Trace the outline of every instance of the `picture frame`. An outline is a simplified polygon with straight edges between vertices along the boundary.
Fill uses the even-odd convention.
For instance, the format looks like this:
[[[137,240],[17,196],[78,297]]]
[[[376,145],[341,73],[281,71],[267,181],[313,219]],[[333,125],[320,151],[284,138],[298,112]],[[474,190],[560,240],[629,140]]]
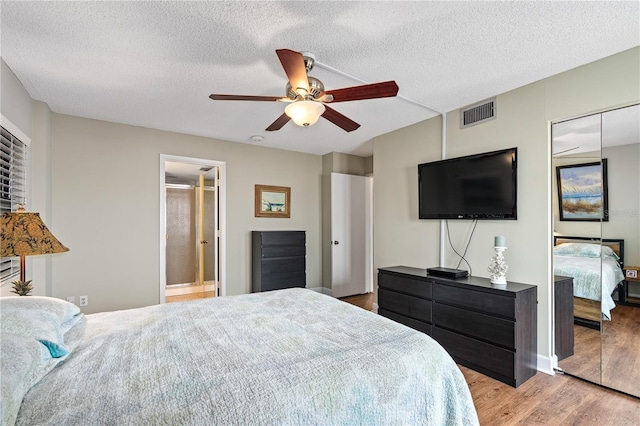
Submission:
[[[596,222],[609,221],[607,175],[607,158],[600,161],[562,166],[556,166],[559,217],[560,221],[591,221]]]
[[[290,218],[291,200],[291,187],[261,185],[255,184],[255,217],[288,218]]]
[[[634,280],[638,280],[639,276],[638,275],[639,270],[637,269],[626,269],[625,267],[625,278],[628,279]]]

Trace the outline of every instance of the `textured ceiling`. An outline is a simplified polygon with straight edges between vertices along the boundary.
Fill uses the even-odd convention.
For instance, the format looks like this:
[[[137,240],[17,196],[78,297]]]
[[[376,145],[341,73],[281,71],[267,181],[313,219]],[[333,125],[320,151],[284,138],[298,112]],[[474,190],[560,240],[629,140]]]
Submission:
[[[265,137],[258,145],[321,154],[334,151],[364,155],[372,154],[372,139],[379,135],[510,90],[633,47],[640,44],[640,14],[638,1],[604,2],[254,2],[1,2],[1,55],[34,99],[47,103],[54,112],[251,144],[253,134]],[[315,125],[305,129],[290,123],[277,132],[264,131],[283,111],[285,104],[265,102],[212,101],[207,96],[212,93],[282,96],[287,79],[274,51],[280,48],[313,52],[318,63],[310,75],[322,80],[327,90],[394,79],[401,89],[397,98],[336,103],[333,108],[363,125],[350,134],[322,119]]]

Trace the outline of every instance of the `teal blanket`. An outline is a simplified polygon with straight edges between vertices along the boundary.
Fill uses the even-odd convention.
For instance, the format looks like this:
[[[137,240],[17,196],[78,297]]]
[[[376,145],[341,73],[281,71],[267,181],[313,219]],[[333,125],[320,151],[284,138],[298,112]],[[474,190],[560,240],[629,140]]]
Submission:
[[[87,315],[65,335],[65,342],[71,353],[25,395],[16,424],[85,425],[227,425],[231,424],[264,425],[477,425],[478,420],[468,387],[458,367],[440,345],[427,336],[378,315],[306,289],[289,289],[263,293],[160,305],[131,310]]]

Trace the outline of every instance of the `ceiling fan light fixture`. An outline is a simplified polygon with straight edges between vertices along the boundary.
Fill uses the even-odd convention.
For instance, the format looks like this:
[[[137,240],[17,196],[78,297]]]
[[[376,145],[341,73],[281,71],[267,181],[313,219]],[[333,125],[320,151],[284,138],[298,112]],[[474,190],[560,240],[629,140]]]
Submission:
[[[307,127],[316,123],[325,110],[325,106],[320,102],[305,100],[307,101],[300,101],[289,104],[285,109],[285,114],[291,118],[294,122],[296,124],[303,127]]]
[[[307,52],[298,52],[288,49],[276,49],[276,53],[287,77],[288,81],[286,85],[284,97],[269,96],[212,94],[208,97],[215,101],[220,100],[247,101],[273,101],[291,103],[279,117],[264,130],[270,132],[279,130],[290,121],[302,127],[307,127],[315,124],[321,115],[328,121],[347,132],[351,132],[358,129],[360,125],[332,108],[323,103],[351,101],[392,97],[397,95],[399,88],[395,81],[390,81],[347,87],[326,92],[323,84],[319,79],[309,76],[308,72],[312,69],[315,59],[313,55]]]

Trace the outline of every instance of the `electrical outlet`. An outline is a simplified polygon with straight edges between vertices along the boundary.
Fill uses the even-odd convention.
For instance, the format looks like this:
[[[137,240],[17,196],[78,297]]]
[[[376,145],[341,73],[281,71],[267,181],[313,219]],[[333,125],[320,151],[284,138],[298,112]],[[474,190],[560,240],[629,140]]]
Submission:
[[[86,296],[80,296],[79,299],[79,306],[87,306],[89,302],[88,301],[88,296],[84,295]]]
[[[67,296],[66,299],[66,301],[71,303],[74,304],[75,304],[75,297],[73,296]]]

